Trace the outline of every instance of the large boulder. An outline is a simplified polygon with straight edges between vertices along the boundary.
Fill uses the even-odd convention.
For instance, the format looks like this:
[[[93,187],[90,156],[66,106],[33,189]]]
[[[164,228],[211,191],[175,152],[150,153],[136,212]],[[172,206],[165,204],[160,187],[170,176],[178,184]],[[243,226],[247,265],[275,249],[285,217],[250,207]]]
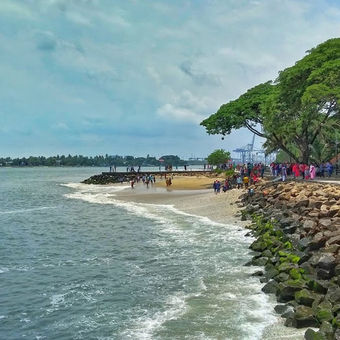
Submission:
[[[287,280],[289,281],[281,282],[279,283],[277,293],[276,293],[279,302],[287,302],[294,299],[295,297],[295,293],[300,290],[306,288],[306,283],[302,280]]]
[[[307,198],[302,198],[295,203],[295,208],[306,207],[308,207],[309,203],[309,199]]]
[[[274,280],[270,280],[262,289],[263,292],[267,294],[276,294],[278,289],[279,284]]]
[[[314,313],[312,308],[305,306],[297,306],[296,309],[293,320],[293,324],[296,328],[313,327],[318,327],[319,323],[317,319],[315,318]]]
[[[306,219],[303,224],[303,226],[302,226],[305,231],[308,232],[314,229],[317,225],[317,224],[314,220],[308,219]]]
[[[328,338],[323,334],[319,331],[316,331],[310,328],[308,329],[307,329],[304,336],[305,340],[328,340]]]
[[[324,321],[329,322],[331,322],[333,318],[332,305],[329,301],[325,300],[319,304],[318,305],[314,310],[315,310],[315,313],[316,317],[320,323]]]
[[[307,329],[304,336],[305,340],[329,340],[329,338],[324,334],[320,331],[316,331],[310,328],[308,329]]]
[[[311,307],[313,303],[316,299],[318,297],[317,294],[311,291],[306,289],[302,289],[302,290],[295,292],[295,302],[296,300],[298,304],[307,306]]]
[[[334,287],[329,287],[327,293],[326,298],[334,305],[338,303],[340,303],[340,287],[336,287],[336,286]]]

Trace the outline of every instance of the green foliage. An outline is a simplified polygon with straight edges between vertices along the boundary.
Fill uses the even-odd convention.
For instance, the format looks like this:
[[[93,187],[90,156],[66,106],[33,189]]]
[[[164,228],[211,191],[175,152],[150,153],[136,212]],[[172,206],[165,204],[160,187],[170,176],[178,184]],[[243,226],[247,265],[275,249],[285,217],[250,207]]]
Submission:
[[[12,159],[8,157],[6,158],[0,158],[0,166],[72,166],[103,166],[108,167],[112,165],[121,166],[158,166],[162,164],[175,165],[183,165],[188,164],[187,161],[182,160],[177,156],[172,155],[162,156],[165,162],[161,163],[156,157],[150,157],[149,155],[146,157],[122,156],[116,155],[112,156],[107,154],[103,157],[102,155],[93,157],[78,155],[70,156],[72,155],[65,156],[63,155],[59,156],[45,157],[41,156],[37,157],[31,156],[27,158],[18,158]]]
[[[290,277],[295,280],[300,280],[302,277],[300,270],[297,268],[292,268],[289,272]]]
[[[223,170],[219,168],[215,168],[217,169],[214,169],[214,172],[219,175],[223,173]]]
[[[340,115],[338,103],[340,99],[340,38],[329,40],[308,51],[306,56],[290,67],[280,72],[275,82],[270,81],[256,86],[249,90],[238,98],[222,105],[219,110],[201,123],[209,134],[228,134],[234,129],[245,127],[254,133],[267,139],[264,145],[268,152],[276,150],[284,151],[290,160],[308,162],[311,158],[321,160],[321,157],[313,157],[317,145],[328,145],[323,140],[336,126],[339,132]],[[336,151],[329,146],[325,150],[328,157]]]
[[[284,243],[284,247],[287,249],[292,249],[293,247],[292,248],[292,243],[289,241],[288,241]]]
[[[207,160],[210,165],[218,165],[216,166],[226,163],[230,158],[230,153],[222,149],[218,149],[213,152],[207,157]]]
[[[234,169],[230,169],[226,171],[225,172],[226,177],[230,177],[234,175],[235,171]]]

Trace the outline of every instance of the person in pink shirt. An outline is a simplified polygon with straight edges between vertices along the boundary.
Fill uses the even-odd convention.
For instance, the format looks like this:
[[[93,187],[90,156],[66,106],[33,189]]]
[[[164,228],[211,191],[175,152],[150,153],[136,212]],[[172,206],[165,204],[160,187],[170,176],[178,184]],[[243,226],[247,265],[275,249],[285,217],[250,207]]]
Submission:
[[[314,165],[312,164],[311,164],[309,169],[310,175],[310,179],[313,180],[315,178],[316,174],[316,169]]]

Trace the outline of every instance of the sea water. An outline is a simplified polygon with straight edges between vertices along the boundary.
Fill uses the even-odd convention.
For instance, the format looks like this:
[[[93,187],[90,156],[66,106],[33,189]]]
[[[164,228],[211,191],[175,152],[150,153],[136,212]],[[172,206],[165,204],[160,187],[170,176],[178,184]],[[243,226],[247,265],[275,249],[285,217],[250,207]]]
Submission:
[[[273,311],[274,300],[262,293],[260,281],[251,275],[257,268],[243,266],[251,257],[248,247],[252,240],[245,236],[246,230],[227,223],[215,223],[206,218],[186,214],[170,206],[117,201],[117,192],[127,186],[99,186],[79,184],[81,180],[104,170],[91,168],[45,168],[15,169],[1,168],[0,176],[0,339],[262,339],[268,326],[277,323],[278,318]],[[299,338],[291,335],[283,338]]]

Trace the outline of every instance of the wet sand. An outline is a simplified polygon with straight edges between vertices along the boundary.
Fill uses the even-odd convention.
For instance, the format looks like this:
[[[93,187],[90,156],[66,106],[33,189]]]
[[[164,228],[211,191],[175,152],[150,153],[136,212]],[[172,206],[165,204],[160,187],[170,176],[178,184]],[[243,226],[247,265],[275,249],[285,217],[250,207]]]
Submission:
[[[158,178],[155,185],[149,185],[149,189],[145,184],[139,183],[135,185],[134,189],[127,189],[118,193],[116,198],[126,201],[131,201],[140,203],[155,204],[169,204],[180,210],[190,214],[207,217],[215,222],[226,223],[231,223],[239,225],[245,225],[240,219],[234,216],[239,210],[236,202],[241,194],[245,192],[243,189],[235,189],[229,190],[225,193],[214,194],[212,185],[215,178],[199,177],[184,176],[173,178],[173,184],[167,189],[164,179],[161,182]]]

